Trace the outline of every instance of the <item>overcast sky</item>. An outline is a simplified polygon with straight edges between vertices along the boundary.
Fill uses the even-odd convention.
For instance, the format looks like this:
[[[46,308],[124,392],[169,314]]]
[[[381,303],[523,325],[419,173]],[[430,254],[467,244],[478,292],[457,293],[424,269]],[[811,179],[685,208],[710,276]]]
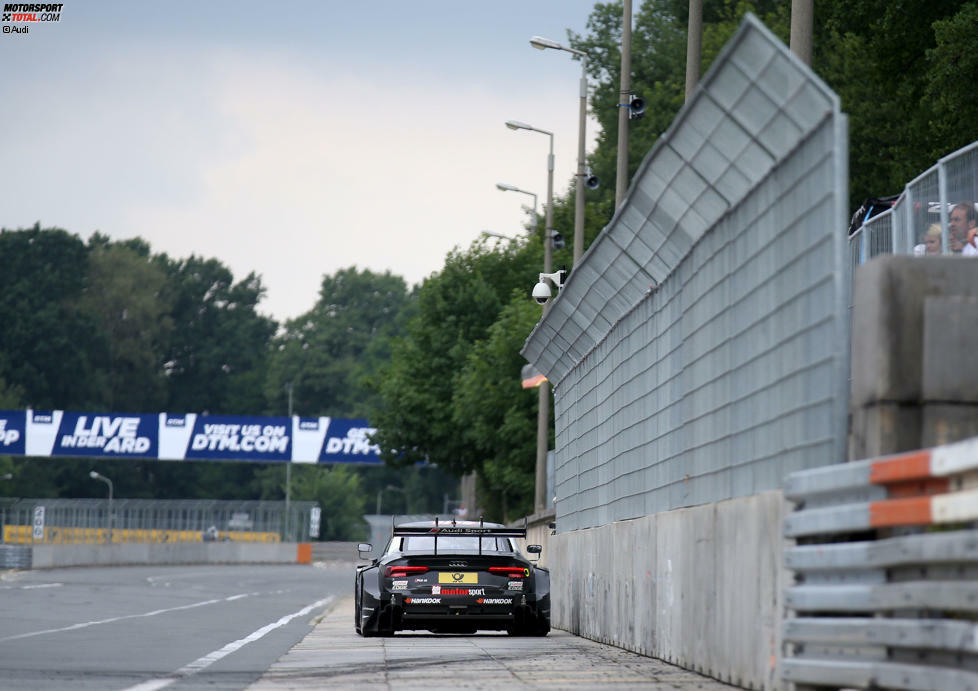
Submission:
[[[138,2],[65,0],[59,23],[31,23],[29,34],[0,33],[0,64],[5,74],[0,119],[0,227],[59,226],[86,239],[96,230],[116,239],[143,237],[158,252],[219,258],[241,279],[252,270],[261,275],[269,293],[259,309],[283,321],[313,306],[322,276],[350,266],[400,274],[412,285],[440,268],[453,245],[467,246],[483,228],[511,235],[520,234],[530,196],[495,190],[495,182],[506,182],[546,196],[546,136],[507,129],[503,123],[512,118],[555,132],[555,192],[564,194],[576,168],[579,66],[567,52],[534,50],[527,41],[535,34],[567,43],[567,28],[583,34],[594,0],[382,0]],[[589,149],[596,126],[589,120]]]

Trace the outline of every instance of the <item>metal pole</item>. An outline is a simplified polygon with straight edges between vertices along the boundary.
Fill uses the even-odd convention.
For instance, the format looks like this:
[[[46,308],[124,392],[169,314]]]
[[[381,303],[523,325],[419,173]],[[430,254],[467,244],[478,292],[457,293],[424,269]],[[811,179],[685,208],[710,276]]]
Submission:
[[[584,194],[585,184],[585,166],[586,113],[587,105],[587,54],[576,52],[580,56],[582,65],[582,72],[580,84],[579,135],[578,148],[578,159],[576,188],[575,219],[573,262],[575,267],[579,262],[583,253],[585,202]]]
[[[111,480],[107,478],[104,478],[108,484],[109,488],[108,500],[109,522],[109,545],[113,544],[114,540],[114,524],[113,501],[113,484]]]
[[[537,445],[536,453],[534,513],[539,513],[546,508],[546,463],[549,444],[550,392],[549,382],[543,381],[539,387],[538,398]],[[544,273],[552,273],[553,191],[554,157],[553,150],[553,134],[550,132],[550,150],[548,156],[547,198],[544,245]],[[544,315],[549,307],[549,303],[543,307]],[[575,256],[577,252],[578,245],[575,240]],[[579,184],[583,178],[579,177]]]
[[[804,63],[810,67],[812,61],[813,29],[813,0],[792,0],[791,7],[790,32],[790,50]]]
[[[286,461],[286,490],[285,503],[286,513],[285,524],[286,542],[291,536],[291,510],[290,506],[291,500],[291,470],[292,466],[291,461]],[[293,382],[288,382],[288,417],[291,425],[293,414]]]
[[[630,111],[627,105],[618,105],[618,139],[615,205],[616,211],[623,201],[628,185],[628,159]],[[621,71],[619,97],[619,104],[628,104],[630,99],[631,27],[632,22],[631,13],[631,0],[624,0],[622,23]]]
[[[702,0],[689,0],[689,6],[688,35],[687,46],[685,100],[689,100],[700,78],[701,47],[702,39]]]

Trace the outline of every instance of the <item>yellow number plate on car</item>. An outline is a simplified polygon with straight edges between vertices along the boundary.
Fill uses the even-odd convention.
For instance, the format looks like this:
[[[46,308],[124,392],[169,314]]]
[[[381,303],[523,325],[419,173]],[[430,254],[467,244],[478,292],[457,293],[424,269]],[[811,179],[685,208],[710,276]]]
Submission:
[[[438,577],[439,584],[453,584],[457,583],[462,584],[478,584],[478,574],[474,572],[439,572]]]

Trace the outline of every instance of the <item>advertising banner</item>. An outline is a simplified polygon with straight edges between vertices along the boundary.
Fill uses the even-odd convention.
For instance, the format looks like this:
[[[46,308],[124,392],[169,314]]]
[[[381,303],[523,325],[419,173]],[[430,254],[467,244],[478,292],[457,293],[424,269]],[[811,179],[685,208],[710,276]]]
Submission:
[[[23,455],[25,451],[26,411],[0,411],[0,455]]]
[[[147,414],[28,410],[24,411],[0,411],[0,455],[57,456],[175,460],[219,460],[265,462],[327,463],[380,463],[379,448],[368,439],[376,431],[366,420],[323,417],[268,417],[157,413]]]
[[[287,417],[275,418],[262,417],[216,416],[196,416],[192,434],[184,458],[189,459],[220,460],[232,459],[269,462],[291,460],[291,422]]]
[[[114,457],[156,458],[158,454],[158,420],[156,415],[98,414],[57,411],[61,413],[58,431],[49,455],[58,456]]]
[[[370,427],[366,419],[342,419],[332,418],[319,459],[320,463],[341,462],[380,463],[379,450],[378,446],[370,442],[369,436],[375,432],[376,428]]]

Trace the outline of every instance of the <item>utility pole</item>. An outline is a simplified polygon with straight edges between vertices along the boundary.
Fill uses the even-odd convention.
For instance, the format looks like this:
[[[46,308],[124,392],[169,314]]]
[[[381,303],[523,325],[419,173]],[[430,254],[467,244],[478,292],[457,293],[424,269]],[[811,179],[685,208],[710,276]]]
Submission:
[[[813,35],[813,0],[792,0],[791,7],[790,32],[790,50],[806,65],[811,66],[812,59]]]
[[[291,536],[291,512],[290,508],[291,500],[291,470],[292,464],[290,460],[286,462],[286,484],[285,503],[286,513],[285,524],[286,542]],[[292,425],[293,409],[293,393],[294,383],[291,381],[286,385],[288,393],[288,412],[289,424]]]
[[[631,27],[632,23],[631,0],[624,0],[622,23],[621,56],[621,69],[618,114],[618,139],[615,204],[615,211],[621,206],[628,186],[628,156],[630,109],[627,105],[630,99]]]
[[[689,0],[688,36],[687,47],[685,97],[687,103],[691,96],[700,78],[702,31],[702,0]]]

